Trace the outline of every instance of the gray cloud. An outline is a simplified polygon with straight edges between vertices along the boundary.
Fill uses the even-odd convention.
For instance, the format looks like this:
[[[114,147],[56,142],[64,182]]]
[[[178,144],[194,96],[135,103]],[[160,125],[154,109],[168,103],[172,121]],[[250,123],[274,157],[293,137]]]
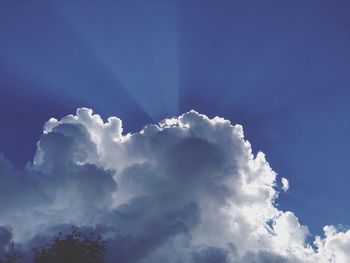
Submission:
[[[10,244],[12,240],[12,233],[9,228],[4,227],[0,227],[0,252],[4,252]]]
[[[210,247],[205,247],[207,248],[203,248],[198,251],[193,252],[193,262],[196,263],[213,263],[218,262],[227,263],[229,262],[228,257],[228,251],[224,249],[220,248]]]

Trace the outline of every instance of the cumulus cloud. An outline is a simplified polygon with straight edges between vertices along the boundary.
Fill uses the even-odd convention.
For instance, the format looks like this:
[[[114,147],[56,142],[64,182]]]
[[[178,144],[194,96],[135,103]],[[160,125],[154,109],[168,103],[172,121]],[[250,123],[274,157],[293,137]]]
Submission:
[[[314,245],[308,244],[305,239],[310,235],[307,227],[300,224],[296,215],[292,212],[279,210],[275,205],[279,189],[288,190],[289,184],[287,178],[280,178],[281,186],[277,187],[277,176],[261,152],[254,156],[249,142],[245,140],[242,125],[233,125],[227,120],[216,117],[211,119],[194,111],[188,112],[176,118],[167,119],[158,124],[152,124],[133,134],[123,134],[122,121],[114,116],[105,122],[90,109],[80,108],[75,115],[69,115],[59,120],[51,118],[44,126],[44,132],[39,141],[33,163],[17,172],[4,157],[0,155],[0,249],[8,244],[12,239],[25,249],[45,242],[49,236],[72,225],[85,229],[96,229],[108,240],[107,261],[138,262],[205,262],[259,262],[350,262],[350,231],[339,231],[333,226],[326,226],[324,237],[315,237]]]

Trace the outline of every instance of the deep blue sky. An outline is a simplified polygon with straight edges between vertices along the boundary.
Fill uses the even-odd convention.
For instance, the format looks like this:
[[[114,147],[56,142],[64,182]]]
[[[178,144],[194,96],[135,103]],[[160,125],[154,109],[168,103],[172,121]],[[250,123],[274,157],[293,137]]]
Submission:
[[[349,204],[350,112],[350,2],[344,1],[184,1],[80,1],[33,2],[19,1],[0,1],[0,108],[1,114],[0,149],[18,168],[31,160],[44,122],[52,116],[58,118],[74,112],[77,107],[88,106],[105,117],[116,115],[123,119],[126,131],[136,131],[147,123],[178,114],[193,108],[209,116],[220,115],[244,126],[245,132],[255,151],[262,150],[275,171],[290,180],[291,190],[286,194],[282,194],[278,202],[281,208],[295,212],[302,224],[307,224],[313,233],[319,232],[324,224],[350,224]]]

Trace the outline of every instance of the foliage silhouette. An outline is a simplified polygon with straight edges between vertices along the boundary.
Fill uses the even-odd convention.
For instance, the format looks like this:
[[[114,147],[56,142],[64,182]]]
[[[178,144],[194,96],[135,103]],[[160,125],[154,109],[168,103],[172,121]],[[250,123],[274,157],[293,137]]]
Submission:
[[[100,234],[90,233],[90,235],[86,235],[81,233],[78,229],[73,227],[72,232],[64,236],[60,233],[49,243],[42,247],[31,249],[34,253],[34,262],[37,263],[104,263],[104,255],[106,248],[106,243]]]
[[[7,253],[6,251],[1,257],[0,255],[0,263],[14,263],[18,262],[18,261],[21,257],[20,253],[15,249],[15,246],[13,241],[9,246],[8,249]]]

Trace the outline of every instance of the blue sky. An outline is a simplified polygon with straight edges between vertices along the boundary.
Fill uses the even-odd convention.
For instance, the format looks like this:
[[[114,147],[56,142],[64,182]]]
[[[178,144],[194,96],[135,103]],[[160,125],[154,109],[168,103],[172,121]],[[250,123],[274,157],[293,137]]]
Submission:
[[[87,106],[105,117],[113,115],[123,119],[125,131],[137,131],[146,124],[193,109],[210,116],[218,115],[243,125],[247,139],[252,143],[254,151],[262,150],[275,171],[290,180],[290,190],[278,199],[281,209],[294,211],[302,223],[308,225],[312,233],[318,233],[325,224],[350,224],[350,213],[348,209],[350,177],[348,163],[350,152],[350,20],[348,13],[350,5],[347,1],[214,1],[127,1],[80,2],[60,1],[48,3],[34,3],[14,1],[0,1],[0,107],[1,113],[0,150],[19,168],[32,159],[44,122],[53,116],[58,118],[74,112],[77,107]]]

